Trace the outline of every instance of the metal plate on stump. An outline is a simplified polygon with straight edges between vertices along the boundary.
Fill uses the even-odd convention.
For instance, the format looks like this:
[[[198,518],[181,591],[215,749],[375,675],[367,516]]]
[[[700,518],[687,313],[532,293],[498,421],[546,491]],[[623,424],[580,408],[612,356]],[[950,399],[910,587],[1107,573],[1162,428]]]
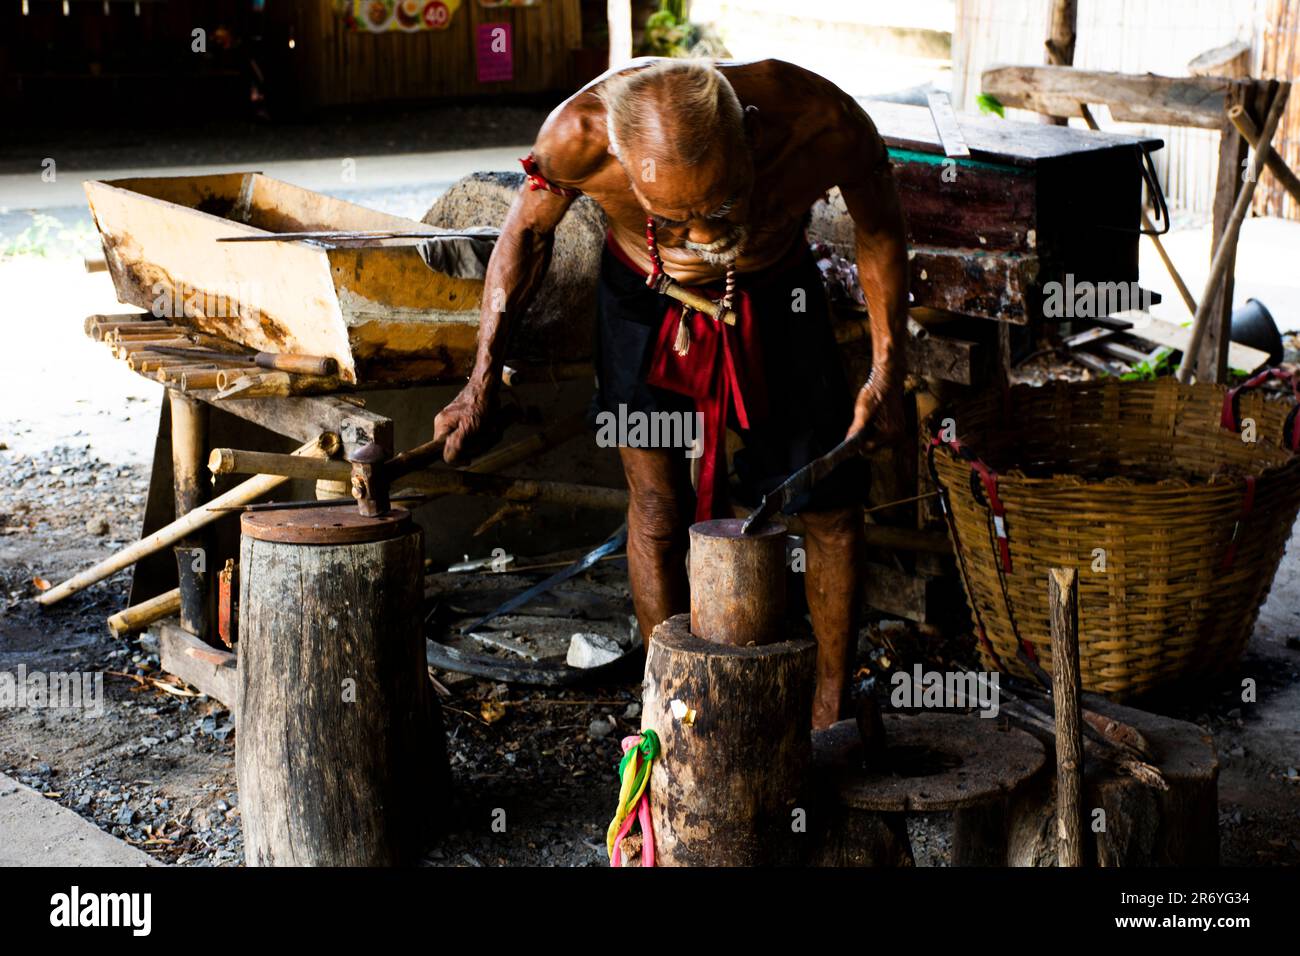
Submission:
[[[354,507],[333,506],[326,507],[245,512],[241,517],[242,534],[257,540],[308,545],[333,545],[375,542],[400,537],[414,529],[409,510],[395,508],[383,515],[373,517],[361,516]]]

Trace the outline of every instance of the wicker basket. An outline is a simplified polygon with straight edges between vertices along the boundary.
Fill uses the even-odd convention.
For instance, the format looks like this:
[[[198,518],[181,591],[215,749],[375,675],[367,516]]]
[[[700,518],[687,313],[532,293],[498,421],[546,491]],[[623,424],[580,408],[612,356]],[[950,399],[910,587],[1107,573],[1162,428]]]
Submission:
[[[1014,388],[932,416],[931,473],[940,486],[985,665],[1026,677],[1051,668],[1047,578],[1050,567],[1078,568],[1081,670],[1084,687],[1124,700],[1177,680],[1213,674],[1235,664],[1248,639],[1300,509],[1300,462],[1295,405],[1253,390],[1263,375],[1236,390],[1213,385],[1185,386],[1171,379],[1139,383],[1112,380]],[[1237,428],[1252,418],[1255,441]]]

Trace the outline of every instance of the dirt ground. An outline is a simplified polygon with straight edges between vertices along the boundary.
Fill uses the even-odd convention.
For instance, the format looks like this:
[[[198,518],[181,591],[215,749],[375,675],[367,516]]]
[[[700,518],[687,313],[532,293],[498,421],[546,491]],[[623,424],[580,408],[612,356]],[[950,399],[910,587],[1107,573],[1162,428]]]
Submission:
[[[104,620],[126,603],[127,575],[119,575],[44,612],[32,603],[38,577],[55,583],[137,537],[161,389],[124,370],[81,335],[82,316],[116,310],[106,275],[84,275],[75,257],[93,247],[84,231],[70,230],[31,255],[0,257],[0,296],[23,321],[13,322],[0,357],[0,669],[103,672],[106,713],[95,720],[42,710],[0,709],[0,769],[167,863],[239,866],[242,853],[234,762],[235,728],[225,708],[162,680],[156,651],[147,638],[113,639]],[[445,833],[425,854],[433,866],[601,865],[605,831],[616,795],[620,737],[639,727],[637,677],[602,687],[542,691],[438,672],[456,799]],[[1223,765],[1219,784],[1222,862],[1239,866],[1300,863],[1300,538],[1295,536],[1242,662],[1193,699],[1149,702],[1146,707],[1196,723],[1214,735]],[[599,613],[580,621],[537,613],[497,622],[528,650],[546,654],[576,630],[595,630],[628,644],[626,579],[619,563],[611,562],[565,589],[597,604]],[[1300,287],[1282,258],[1295,248],[1300,224],[1252,220],[1244,230],[1238,294],[1264,297],[1280,319],[1300,313]],[[448,147],[448,135],[406,119],[369,126],[340,124],[338,136],[254,137],[251,147],[229,162],[251,162],[276,153],[298,157],[317,140],[322,157],[355,150]],[[164,140],[159,152],[144,158],[137,141],[100,142],[69,168],[203,160],[201,140]],[[484,130],[479,119],[444,115],[456,144],[528,142],[545,108],[500,116],[500,128]],[[949,860],[948,822],[941,816],[908,821],[918,864],[941,866]],[[77,142],[35,142],[0,147],[0,173],[36,170],[46,150],[77,149]],[[1208,261],[1206,233],[1189,231],[1169,235],[1179,262]],[[32,217],[18,206],[0,210],[0,240],[27,229]],[[455,604],[462,586],[442,574],[430,579],[431,603]],[[373,190],[417,218],[429,201],[423,193],[406,199],[377,183]],[[493,576],[479,586],[499,592],[539,579],[542,573]],[[1245,676],[1258,682],[1258,701],[1244,704],[1240,689]],[[1161,266],[1143,260],[1143,276],[1159,287]],[[506,831],[493,831],[498,810],[505,810]],[[876,628],[868,627],[860,644],[866,652]],[[932,650],[917,638],[918,658]]]
[[[213,700],[178,696],[146,682],[162,676],[150,638],[110,638],[103,620],[126,601],[125,575],[89,589],[46,611],[31,603],[37,575],[55,581],[132,538],[148,477],[144,465],[109,465],[83,450],[60,447],[34,457],[0,451],[0,583],[5,601],[0,617],[0,669],[104,672],[105,714],[93,719],[33,709],[0,709],[0,769],[166,862],[188,865],[239,865],[242,855],[234,765],[235,729],[227,711]],[[457,799],[445,835],[426,851],[429,865],[601,865],[603,834],[615,798],[619,739],[639,727],[639,684],[634,678],[611,686],[542,691],[438,672]],[[1221,856],[1225,864],[1274,865],[1300,862],[1300,540],[1294,540],[1242,664],[1196,700],[1146,705],[1196,723],[1214,735],[1223,765],[1220,781]],[[595,630],[629,645],[626,581],[620,562],[608,562],[564,590],[596,608],[587,621],[539,613],[496,621],[492,628],[529,636],[537,649],[576,630]],[[538,579],[539,573],[429,577],[430,608],[447,604],[456,623],[474,603],[468,592],[485,589],[488,600]],[[910,821],[918,864],[945,865],[948,854],[947,820],[940,818]],[[1258,703],[1242,704],[1239,690],[1244,676],[1258,681]],[[498,809],[505,811],[506,830],[493,831]],[[866,628],[861,649],[869,651],[873,628]]]

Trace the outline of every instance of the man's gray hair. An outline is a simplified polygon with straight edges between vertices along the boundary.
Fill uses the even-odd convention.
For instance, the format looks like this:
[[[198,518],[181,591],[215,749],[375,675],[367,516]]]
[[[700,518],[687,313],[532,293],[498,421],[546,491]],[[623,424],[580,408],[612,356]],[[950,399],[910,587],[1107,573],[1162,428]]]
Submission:
[[[606,107],[606,121],[611,151],[621,159],[626,149],[659,161],[696,165],[718,142],[743,135],[743,109],[733,87],[709,60],[667,60],[619,74],[604,82],[596,93]]]

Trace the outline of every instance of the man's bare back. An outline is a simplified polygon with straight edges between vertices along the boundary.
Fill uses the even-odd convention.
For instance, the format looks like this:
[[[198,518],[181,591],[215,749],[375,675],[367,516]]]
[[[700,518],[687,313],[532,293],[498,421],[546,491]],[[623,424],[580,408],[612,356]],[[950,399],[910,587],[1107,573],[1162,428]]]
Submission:
[[[728,221],[744,225],[747,237],[734,266],[739,273],[759,271],[779,260],[801,232],[804,218],[813,203],[833,186],[850,184],[885,164],[887,152],[870,119],[852,98],[823,78],[797,66],[777,60],[717,64],[746,109],[753,182],[748,200],[732,209]],[[638,263],[649,269],[645,232],[647,210],[630,187],[628,171],[610,151],[605,105],[597,94],[611,77],[656,62],[646,59],[598,78],[558,107],[540,130],[533,153],[545,176],[556,185],[579,190],[603,206],[617,244]],[[721,278],[726,268],[703,261],[683,246],[687,230],[675,217],[688,218],[684,199],[672,199],[673,217],[660,217],[655,231],[667,271],[684,283],[701,283]]]

